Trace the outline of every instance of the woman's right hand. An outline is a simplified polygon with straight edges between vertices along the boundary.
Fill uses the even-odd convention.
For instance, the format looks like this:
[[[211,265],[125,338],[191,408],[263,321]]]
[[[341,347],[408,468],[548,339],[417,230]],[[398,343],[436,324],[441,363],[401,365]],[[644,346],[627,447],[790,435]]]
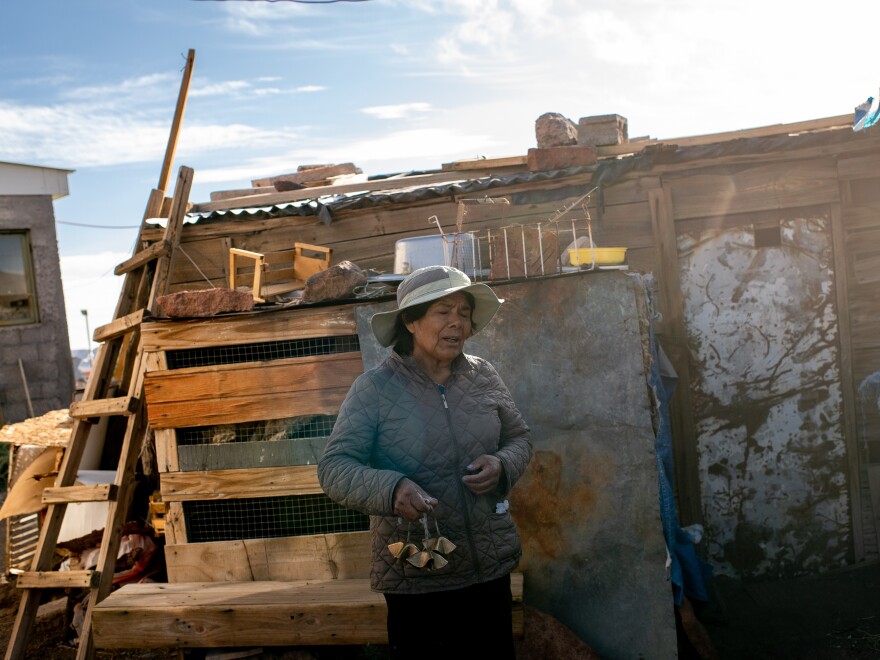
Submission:
[[[434,506],[438,503],[437,499],[429,495],[409,478],[403,477],[396,486],[393,495],[394,514],[413,522],[419,520],[423,513],[432,511]]]

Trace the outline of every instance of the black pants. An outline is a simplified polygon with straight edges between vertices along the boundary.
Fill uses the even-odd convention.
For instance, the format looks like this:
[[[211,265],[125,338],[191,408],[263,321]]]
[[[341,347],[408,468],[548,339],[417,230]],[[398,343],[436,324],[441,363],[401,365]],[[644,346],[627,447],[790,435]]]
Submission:
[[[515,660],[512,628],[510,575],[492,581],[456,590],[418,594],[385,594],[388,610],[387,625],[391,660],[456,660],[460,658],[478,657],[505,660]]]

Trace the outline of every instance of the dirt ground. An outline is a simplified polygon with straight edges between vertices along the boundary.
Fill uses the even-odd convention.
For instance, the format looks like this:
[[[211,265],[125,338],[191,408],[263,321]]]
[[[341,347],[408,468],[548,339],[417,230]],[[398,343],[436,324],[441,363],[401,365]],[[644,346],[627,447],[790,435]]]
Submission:
[[[699,611],[715,655],[696,653],[683,637],[679,657],[683,660],[714,657],[718,660],[863,660],[880,658],[880,562],[819,576],[783,581],[746,584],[723,578],[714,578],[715,599],[711,606]],[[27,657],[42,660],[74,660],[76,653],[65,612],[60,609],[39,618],[30,637]],[[380,660],[388,656],[384,647],[328,647],[303,649],[267,649],[250,657],[268,660]],[[0,584],[0,640],[7,645],[17,610],[19,594],[12,583],[5,581]],[[155,649],[118,651],[100,650],[97,657],[106,660],[169,660],[178,658],[176,651]],[[204,652],[187,652],[186,656],[194,660],[205,657]],[[545,657],[563,660],[557,649]]]
[[[684,660],[863,660],[880,658],[880,566],[877,562],[817,576],[789,580],[743,584],[737,581],[716,576],[710,584],[713,600],[708,606],[694,608],[699,620],[690,637],[679,628],[679,659]],[[599,657],[556,620],[526,607],[526,639],[517,643],[518,660],[594,660]],[[26,657],[41,660],[74,660],[76,656],[75,634],[70,626],[71,614],[62,593],[55,593],[56,598],[42,607],[29,639]],[[252,650],[251,658],[266,660],[386,660],[388,647],[323,647]],[[5,652],[15,622],[20,595],[12,580],[6,579],[0,569],[0,645]],[[99,660],[179,660],[178,651],[166,649],[98,650]],[[184,660],[231,660],[242,656],[241,648],[210,651],[187,651]],[[4,568],[5,526],[0,520],[0,563]],[[631,621],[621,621],[621,625],[639,625]],[[530,628],[539,632],[528,636]]]
[[[880,563],[872,563],[820,575],[788,580],[745,584],[733,580],[716,577],[713,581],[716,606],[703,611],[704,625],[721,660],[863,660],[880,658]],[[688,654],[685,647],[680,658],[700,657]]]

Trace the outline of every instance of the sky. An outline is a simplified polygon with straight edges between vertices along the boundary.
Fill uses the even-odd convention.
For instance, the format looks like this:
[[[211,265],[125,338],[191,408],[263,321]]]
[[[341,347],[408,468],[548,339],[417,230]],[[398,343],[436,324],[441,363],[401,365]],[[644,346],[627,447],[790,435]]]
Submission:
[[[456,159],[519,157],[535,146],[535,120],[545,112],[557,112],[573,120],[602,113],[625,116],[630,137],[674,138],[843,115],[878,92],[880,69],[871,51],[880,17],[880,2],[797,3],[786,0],[374,0],[319,2],[236,0],[31,0],[3,3],[0,12],[0,161],[70,169],[70,194],[54,203],[71,349],[94,347],[86,333],[112,320],[123,278],[112,274],[115,266],[130,256],[150,190],[157,187],[188,50],[195,50],[195,63],[169,191],[182,164],[194,168],[193,203],[209,201],[211,192],[250,187],[252,179],[293,172],[301,165],[352,162],[369,175],[437,168]]]

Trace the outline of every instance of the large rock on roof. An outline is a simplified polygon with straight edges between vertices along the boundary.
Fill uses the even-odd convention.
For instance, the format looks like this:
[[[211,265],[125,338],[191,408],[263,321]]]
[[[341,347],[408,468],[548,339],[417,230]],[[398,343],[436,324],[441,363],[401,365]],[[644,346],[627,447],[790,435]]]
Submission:
[[[577,144],[578,134],[578,126],[569,119],[558,113],[552,112],[543,113],[536,121],[535,128],[538,148],[569,146]]]

